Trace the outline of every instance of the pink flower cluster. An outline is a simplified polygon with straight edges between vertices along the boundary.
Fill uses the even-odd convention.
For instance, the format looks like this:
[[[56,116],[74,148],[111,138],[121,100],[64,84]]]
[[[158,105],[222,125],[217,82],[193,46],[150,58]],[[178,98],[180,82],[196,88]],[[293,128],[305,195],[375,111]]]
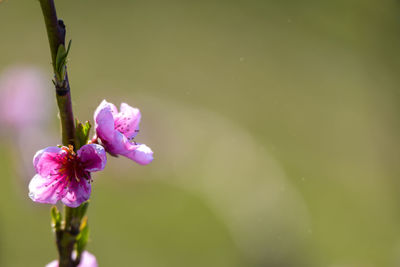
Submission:
[[[90,198],[92,181],[91,172],[100,171],[104,169],[107,160],[105,151],[114,156],[122,155],[142,165],[149,164],[153,159],[153,153],[151,149],[143,144],[136,143],[133,139],[138,134],[141,115],[139,109],[130,106],[124,103],[121,104],[120,113],[114,105],[104,100],[96,110],[94,116],[96,133],[93,139],[88,143],[75,152],[72,146],[52,147],[48,147],[37,152],[32,161],[37,173],[32,179],[29,185],[29,196],[34,202],[54,204],[59,201],[70,207],[74,208],[79,206]]]

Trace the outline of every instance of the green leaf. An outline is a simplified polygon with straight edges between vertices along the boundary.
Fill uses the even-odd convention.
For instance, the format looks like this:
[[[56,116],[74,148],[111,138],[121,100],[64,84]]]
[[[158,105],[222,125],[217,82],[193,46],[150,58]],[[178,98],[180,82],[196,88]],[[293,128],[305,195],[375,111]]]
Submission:
[[[69,40],[68,47],[67,48],[66,55],[68,55],[68,53],[69,53],[72,42],[72,40]]]
[[[86,121],[84,124],[80,122],[76,118],[76,128],[75,132],[76,140],[76,150],[77,150],[84,145],[85,145],[88,143],[89,139],[89,135],[91,127],[91,125],[89,121]]]
[[[55,231],[59,231],[61,226],[61,222],[62,218],[60,213],[56,206],[52,206],[51,211],[51,223],[52,227]]]
[[[56,64],[55,69],[56,81],[58,82],[62,82],[62,78],[60,72],[60,71],[62,67],[62,63],[65,52],[66,52],[65,49],[64,45],[60,44],[62,45],[59,45],[57,52],[55,66]]]
[[[56,78],[58,82],[62,82],[65,80],[66,70],[67,57],[70,50],[71,45],[71,41],[70,39],[67,50],[65,49],[64,45],[60,44],[57,51],[56,60],[56,68],[55,72]]]
[[[89,240],[89,232],[90,234],[88,223],[87,224],[88,219],[86,215],[82,220],[80,228],[80,232],[77,237],[76,248],[78,256],[79,259],[82,252],[83,252]]]

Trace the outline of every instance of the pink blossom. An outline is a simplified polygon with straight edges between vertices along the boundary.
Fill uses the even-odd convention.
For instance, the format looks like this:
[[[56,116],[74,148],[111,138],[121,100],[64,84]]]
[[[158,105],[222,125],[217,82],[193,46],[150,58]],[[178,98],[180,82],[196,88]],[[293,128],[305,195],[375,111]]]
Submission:
[[[94,255],[86,251],[84,251],[81,256],[81,260],[78,266],[76,267],[98,267],[97,261]],[[47,267],[58,267],[59,265],[57,260],[55,260],[44,266]]]
[[[43,75],[38,69],[31,67],[13,67],[4,71],[0,77],[0,122],[17,129],[25,129],[28,127],[33,127],[40,123],[44,122],[48,115],[50,93],[49,84],[46,83]]]
[[[134,142],[133,139],[138,133],[141,116],[139,109],[132,107],[125,103],[122,103],[120,107],[120,113],[113,103],[109,103],[105,100],[103,100],[96,110],[94,116],[96,132],[97,136],[105,147],[106,151],[113,155],[121,155],[129,158],[142,165],[149,164],[153,159],[153,151],[148,146]]]
[[[99,171],[104,169],[106,162],[106,155],[102,146],[95,144],[83,145],[75,154],[71,146],[67,147],[48,147],[37,152],[34,157],[33,163],[37,173],[32,179],[29,185],[29,195],[32,200],[36,202],[54,204],[60,200],[66,205],[70,207],[77,207],[83,202],[89,199],[91,192],[91,176],[90,172]]]

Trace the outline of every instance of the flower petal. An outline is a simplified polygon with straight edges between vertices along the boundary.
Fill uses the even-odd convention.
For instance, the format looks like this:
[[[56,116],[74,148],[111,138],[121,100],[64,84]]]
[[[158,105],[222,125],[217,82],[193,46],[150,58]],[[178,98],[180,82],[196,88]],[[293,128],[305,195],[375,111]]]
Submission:
[[[86,251],[84,251],[81,256],[81,261],[78,267],[98,267],[98,264],[95,256],[92,254]]]
[[[139,130],[139,125],[141,118],[141,114],[139,109],[135,108],[132,107],[125,103],[122,103],[120,109],[120,113],[118,113],[115,117],[114,115],[115,123],[115,129],[122,133],[123,134],[129,139],[131,139],[136,136]]]
[[[84,251],[81,256],[81,260],[79,265],[76,267],[98,267],[98,264],[96,259],[94,255],[86,251]],[[59,266],[58,261],[59,260],[55,260],[44,266],[47,267],[57,267]]]
[[[65,205],[70,207],[75,208],[79,206],[90,198],[91,190],[90,177],[90,173],[89,175],[89,179],[85,179],[84,177],[80,177],[80,181],[79,182],[74,179],[72,180],[71,181],[68,187],[65,195],[61,200]]]
[[[96,111],[94,119],[95,121],[95,128],[97,136],[103,141],[108,142],[112,141],[114,134],[115,130],[114,125],[114,118],[112,112],[112,110],[110,106],[104,106],[103,108],[99,110],[99,107]]]
[[[103,100],[96,109],[94,115],[95,119],[96,118],[98,114],[102,109],[106,108],[110,108],[111,111],[113,115],[119,114],[118,113],[118,111],[115,105],[106,101],[107,100]]]
[[[97,144],[89,144],[83,146],[78,150],[77,154],[80,159],[81,164],[82,163],[85,170],[90,172],[99,171],[103,170],[106,164],[107,158],[106,160],[106,155],[105,151],[103,147]]]
[[[110,154],[116,155],[124,153],[126,151],[125,144],[126,143],[130,141],[121,133],[117,131],[114,131],[113,137],[110,141],[104,140],[102,140],[102,142],[107,152],[112,153]]]
[[[37,172],[38,173],[45,177],[54,172],[59,166],[59,161],[56,159],[60,156],[57,155],[60,153],[64,153],[62,149],[58,147],[52,146],[38,151],[35,155],[33,159],[33,164]]]
[[[51,262],[46,265],[45,267],[59,267],[58,260],[55,260]]]
[[[144,144],[135,144],[137,145],[131,144],[127,144],[127,152],[123,154],[125,156],[129,158],[142,165],[146,165],[153,161],[153,152],[149,147]]]
[[[41,203],[55,204],[59,200],[66,194],[65,187],[65,181],[57,179],[59,177],[43,177],[37,173],[32,179],[29,184],[29,196],[33,201]]]

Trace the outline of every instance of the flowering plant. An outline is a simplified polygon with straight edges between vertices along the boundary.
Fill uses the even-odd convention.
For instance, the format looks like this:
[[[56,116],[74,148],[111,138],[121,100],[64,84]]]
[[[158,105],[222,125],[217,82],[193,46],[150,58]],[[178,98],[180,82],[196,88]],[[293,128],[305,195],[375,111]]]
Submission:
[[[51,267],[96,267],[97,263],[95,256],[85,250],[88,240],[88,219],[85,215],[88,205],[92,189],[92,172],[103,171],[107,162],[106,152],[113,156],[122,155],[142,165],[149,164],[153,159],[153,152],[149,147],[143,144],[136,143],[134,139],[138,132],[141,115],[139,109],[132,107],[125,103],[121,104],[120,113],[114,105],[103,100],[94,113],[95,131],[93,138],[89,138],[91,126],[89,122],[82,123],[74,119],[66,64],[71,42],[65,47],[65,26],[62,20],[58,20],[53,0],[39,0],[45,21],[51,52],[54,74],[54,83],[56,91],[56,97],[60,115],[62,134],[62,145],[50,146],[38,151],[33,158],[33,163],[36,173],[29,184],[29,197],[34,201],[39,203],[56,204],[59,200],[65,205],[63,217],[56,206],[51,207],[52,226],[55,233],[59,258],[46,266]]]

